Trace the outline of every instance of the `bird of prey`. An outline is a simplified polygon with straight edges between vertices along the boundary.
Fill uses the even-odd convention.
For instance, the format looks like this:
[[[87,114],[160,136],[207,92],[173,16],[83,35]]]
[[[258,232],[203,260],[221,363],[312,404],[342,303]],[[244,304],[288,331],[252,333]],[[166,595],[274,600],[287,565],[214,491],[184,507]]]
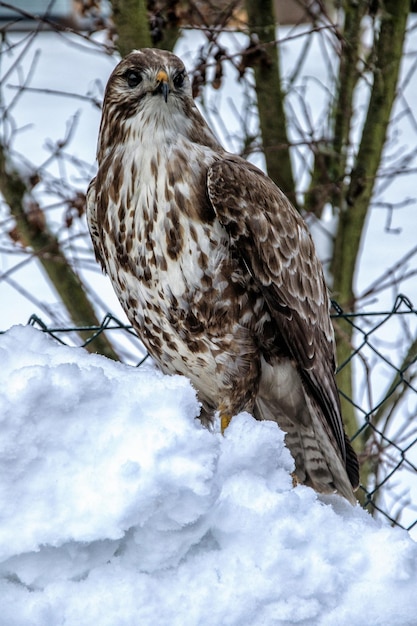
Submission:
[[[329,313],[329,299],[321,265],[304,221],[280,189],[264,173],[249,162],[224,150],[199,112],[192,97],[190,81],[182,61],[171,52],[151,48],[131,51],[113,70],[106,88],[97,150],[98,170],[87,193],[87,218],[96,256],[110,279],[127,316],[162,372],[188,376],[197,390],[202,407],[201,421],[209,425],[218,414],[224,431],[232,417],[243,411],[251,412],[257,420],[275,420],[286,434],[286,443],[294,458],[296,480],[324,493],[338,492],[353,504],[358,483],[358,461],[343,427],[335,378],[334,336]]]

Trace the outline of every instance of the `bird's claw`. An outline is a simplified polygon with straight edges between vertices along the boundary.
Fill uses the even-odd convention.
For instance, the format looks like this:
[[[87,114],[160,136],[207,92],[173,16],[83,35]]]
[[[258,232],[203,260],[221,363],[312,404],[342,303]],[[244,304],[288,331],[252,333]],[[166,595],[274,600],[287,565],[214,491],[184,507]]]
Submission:
[[[222,414],[220,419],[221,423],[221,432],[224,436],[225,431],[231,422],[232,416],[231,416],[227,414]]]

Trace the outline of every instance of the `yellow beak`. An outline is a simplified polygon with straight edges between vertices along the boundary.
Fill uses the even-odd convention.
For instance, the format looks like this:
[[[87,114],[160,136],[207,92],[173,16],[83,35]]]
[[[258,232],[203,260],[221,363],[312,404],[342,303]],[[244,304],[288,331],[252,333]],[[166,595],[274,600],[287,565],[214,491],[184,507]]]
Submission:
[[[165,70],[159,70],[158,74],[157,74],[156,78],[160,86],[160,88],[164,97],[165,102],[167,103],[168,95],[170,90],[169,87],[169,79],[167,74]]]

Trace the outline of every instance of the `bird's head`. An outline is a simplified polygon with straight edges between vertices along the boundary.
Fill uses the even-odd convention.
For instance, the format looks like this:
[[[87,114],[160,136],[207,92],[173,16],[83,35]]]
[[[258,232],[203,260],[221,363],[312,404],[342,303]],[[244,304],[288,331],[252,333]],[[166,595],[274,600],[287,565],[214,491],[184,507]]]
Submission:
[[[106,88],[105,105],[122,106],[133,116],[144,103],[156,97],[167,104],[170,93],[175,98],[191,97],[191,91],[190,82],[183,63],[179,58],[172,53],[164,50],[146,48],[139,50],[134,50],[119,63],[111,74]]]
[[[146,48],[139,50],[134,50],[121,61],[114,69],[108,81],[105,94],[101,127],[101,141],[102,147],[109,147],[117,142],[123,141],[123,134],[128,132],[134,125],[138,133],[143,126],[146,119],[153,118],[157,123],[174,117],[175,113],[182,114],[184,119],[188,118],[191,109],[195,107],[193,100],[189,78],[182,61],[172,53],[164,50]],[[113,136],[108,135],[108,129],[112,129]]]

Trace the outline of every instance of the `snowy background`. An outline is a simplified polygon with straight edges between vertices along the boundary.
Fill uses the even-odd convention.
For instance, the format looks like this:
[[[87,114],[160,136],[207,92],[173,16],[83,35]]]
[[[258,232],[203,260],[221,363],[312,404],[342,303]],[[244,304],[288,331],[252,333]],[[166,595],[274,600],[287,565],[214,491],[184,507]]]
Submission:
[[[204,430],[196,418],[200,408],[186,378],[164,377],[148,365],[136,369],[57,344],[35,329],[17,326],[0,337],[0,626],[110,625],[271,626],[275,624],[311,626],[417,626],[417,546],[405,532],[372,519],[368,514],[336,497],[320,498],[309,488],[291,486],[292,461],[283,444],[283,435],[274,424],[256,423],[248,414],[235,417],[225,436]],[[93,172],[100,111],[90,103],[73,98],[15,89],[28,74],[32,88],[92,94],[98,99],[117,60],[72,37],[43,32],[22,56],[21,67],[7,73],[26,43],[21,43],[2,58],[3,96],[13,115],[13,124],[8,127],[17,165],[30,169],[28,161],[42,165],[44,198],[49,198],[48,222],[62,228],[62,206],[55,208],[54,201],[74,187],[84,192]],[[36,262],[15,253],[0,253],[0,330],[26,323],[31,313],[66,321],[61,307]],[[357,282],[359,294],[415,245],[415,202],[393,213],[390,229],[385,229],[387,214],[380,206],[371,212]],[[228,148],[240,150],[236,110],[240,111],[248,128],[256,129],[257,120],[245,106],[245,92],[236,89],[235,75],[231,69],[223,90],[207,95],[203,110]],[[110,311],[125,320],[108,281],[92,261],[89,239],[72,244],[70,232],[66,249],[92,292],[99,295],[98,314]],[[310,109],[313,126],[319,126],[321,105],[327,97],[325,68],[317,56],[306,55],[305,75],[314,75],[314,80],[306,80],[300,93]],[[380,192],[387,203],[399,195],[416,199],[414,176],[404,174]],[[69,150],[78,161],[50,159],[57,141],[66,135],[76,108],[77,115]],[[193,55],[201,43],[200,34],[189,32],[178,42],[177,51],[191,67]],[[402,152],[412,134],[404,119],[389,148],[394,156]],[[303,42],[294,40],[283,48],[282,60],[288,76]],[[392,287],[366,305],[390,309],[398,289]],[[417,81],[409,81],[398,106],[403,108],[417,102]],[[417,281],[406,277],[400,287],[417,304]],[[55,196],[47,186],[53,174],[63,181]],[[319,252],[326,257],[326,237],[318,237]],[[225,124],[219,125],[213,112],[220,108]],[[295,159],[302,186],[302,156]],[[414,56],[406,57],[403,72],[408,72]],[[398,342],[395,332],[389,339],[392,349]],[[416,36],[409,41],[409,51],[416,47]],[[291,103],[295,110],[300,103],[296,96]],[[409,489],[417,488],[415,476]],[[330,215],[326,227],[333,228]]]
[[[319,497],[309,487],[292,487],[292,460],[275,423],[257,422],[247,414],[236,415],[224,436],[204,429],[196,418],[199,408],[193,389],[184,377],[167,377],[147,366],[135,369],[74,348],[60,346],[41,332],[29,327],[15,327],[0,337],[0,626],[177,626],[276,626],[416,626],[417,546],[404,531],[377,522],[358,506],[354,508],[339,496]]]

